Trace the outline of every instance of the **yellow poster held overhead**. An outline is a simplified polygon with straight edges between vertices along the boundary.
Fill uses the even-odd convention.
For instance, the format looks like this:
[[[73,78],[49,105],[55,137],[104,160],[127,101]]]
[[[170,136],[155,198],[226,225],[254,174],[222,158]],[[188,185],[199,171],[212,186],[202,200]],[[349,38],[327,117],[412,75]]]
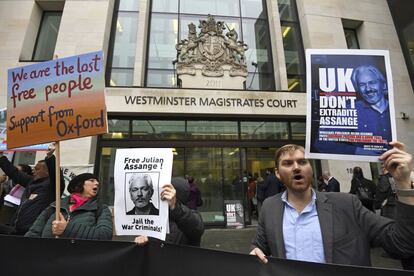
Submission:
[[[58,141],[106,133],[107,129],[107,119],[104,89],[103,55],[101,51],[81,55],[58,59],[8,70],[7,127],[7,136],[8,148],[12,148],[54,141]]]

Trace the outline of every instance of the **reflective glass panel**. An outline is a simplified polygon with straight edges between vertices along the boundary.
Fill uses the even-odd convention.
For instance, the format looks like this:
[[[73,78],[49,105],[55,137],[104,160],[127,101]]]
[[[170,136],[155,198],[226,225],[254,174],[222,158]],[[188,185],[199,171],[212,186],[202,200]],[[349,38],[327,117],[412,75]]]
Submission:
[[[149,40],[149,44],[148,67],[152,69],[156,68],[169,69],[173,69],[172,61],[176,59],[176,51],[175,46],[177,42],[178,24],[177,15],[163,14],[152,14],[150,34]]]
[[[281,139],[288,139],[288,122],[241,122],[241,139],[266,139],[270,140]]]
[[[246,89],[249,90],[255,90],[272,91],[275,89],[274,78],[273,74],[271,73],[267,74],[249,73],[246,82]]]
[[[231,0],[180,0],[180,12],[190,14],[202,14],[204,15],[209,14],[213,15],[234,16],[240,16],[239,1]]]
[[[238,200],[236,199],[242,200],[243,196],[243,189],[242,185],[240,171],[241,173],[240,164],[240,148],[223,148],[223,195],[225,200]]]
[[[260,77],[258,73],[256,71],[255,75],[254,73],[249,73],[246,80],[245,84],[246,90],[258,90],[260,89],[259,80],[260,82]]]
[[[128,138],[129,136],[129,120],[109,119],[108,122],[108,133],[101,135],[105,139],[119,139]]]
[[[294,3],[292,3],[292,0],[277,0],[278,4],[280,17],[280,20],[285,21],[298,21],[295,10]]]
[[[119,9],[121,11],[138,11],[139,9],[139,0],[120,0]]]
[[[305,91],[305,81],[304,77],[300,76],[289,76],[288,74],[288,91]]]
[[[177,78],[173,70],[148,70],[147,73],[147,86],[150,87],[176,87]]]
[[[204,139],[226,140],[231,139],[238,139],[238,131],[237,122],[219,121],[187,121],[187,134],[189,138],[197,140]]]
[[[356,31],[352,29],[344,29],[345,36],[347,44],[348,49],[359,49],[359,45],[358,43]]]
[[[118,148],[112,147],[103,147],[101,149],[99,173],[99,178],[100,186],[99,197],[102,203],[112,206],[114,205],[114,171],[115,163],[116,149]]]
[[[183,177],[185,176],[184,165],[184,156],[185,158],[184,152],[185,152],[184,148],[173,148],[173,162],[172,173],[172,177]]]
[[[174,13],[178,13],[178,0],[152,0],[152,12],[163,12]]]
[[[124,67],[133,68],[135,63],[136,43],[137,37],[138,17],[138,13],[119,12],[116,27],[115,38],[113,54],[112,67]]]
[[[200,29],[198,26],[199,24],[199,20],[207,20],[207,16],[186,16],[184,15],[180,17],[180,40],[183,39],[188,38],[188,26],[191,22],[197,26],[197,32],[199,35]],[[222,21],[226,24],[226,28],[227,29],[223,30],[223,35],[224,35],[229,31],[228,28],[233,29],[235,29],[239,36],[238,40],[241,40],[240,24],[240,20],[239,19],[220,17],[216,16],[218,17],[215,17],[216,22],[218,21]]]
[[[297,29],[297,25],[286,23],[282,23],[282,31],[283,43],[285,55],[287,74],[299,74],[303,73],[301,65],[302,59],[299,53],[301,53],[300,46],[300,39]]]
[[[246,161],[246,168],[245,177],[247,177],[247,185],[246,202],[248,203],[246,207],[246,215],[251,219],[257,220],[258,216],[258,212],[256,203],[255,205],[253,199],[256,195],[256,193],[258,186],[256,185],[262,185],[267,176],[266,171],[267,168],[274,168],[275,164],[274,163],[275,148],[247,148]]]
[[[62,15],[62,12],[52,12],[44,11],[43,16],[36,44],[35,50],[33,54],[33,61],[49,60],[53,58],[55,47],[59,29],[61,19]]]
[[[222,152],[221,148],[189,148],[186,150],[188,174],[193,176],[196,184],[200,190],[203,202],[203,205],[198,210],[201,214],[203,221],[208,223],[217,222],[223,223],[224,221],[223,211],[222,172]]]
[[[413,67],[414,61],[414,22],[407,24],[407,25],[403,30],[403,37],[405,41],[402,42],[407,45],[404,46],[407,47],[409,56],[411,61],[411,67]],[[406,61],[409,62],[409,60]]]
[[[257,19],[259,18],[263,19],[267,17],[265,11],[263,7],[263,0],[241,0],[241,5],[242,17],[248,17]]]
[[[145,139],[183,139],[185,136],[185,121],[176,121],[154,120],[134,120],[132,124],[132,135],[134,138]]]
[[[258,63],[258,72],[260,73],[273,72],[271,61],[270,50],[271,49],[270,45],[268,27],[268,23],[263,20],[257,20],[243,19],[243,41],[247,44],[249,48],[246,52],[246,61],[248,68],[248,72],[254,72],[255,68],[252,64],[252,62]]]
[[[112,68],[110,78],[110,86],[132,86],[133,84],[133,69],[118,69]]]
[[[306,123],[304,122],[291,122],[291,126],[292,138],[294,140],[305,140],[306,130]]]

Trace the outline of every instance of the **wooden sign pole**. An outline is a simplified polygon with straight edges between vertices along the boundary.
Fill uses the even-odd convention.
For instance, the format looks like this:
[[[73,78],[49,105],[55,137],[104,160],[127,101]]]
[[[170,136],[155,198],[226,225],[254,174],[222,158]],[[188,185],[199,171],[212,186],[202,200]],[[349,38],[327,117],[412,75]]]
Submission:
[[[55,169],[56,179],[55,183],[56,187],[56,191],[55,195],[56,201],[56,207],[55,212],[56,220],[59,220],[59,216],[61,205],[61,199],[60,201],[61,195],[61,191],[60,187],[61,183],[60,184],[61,179],[60,174],[60,143],[58,140],[55,144],[55,158],[56,162],[55,166],[56,170]]]

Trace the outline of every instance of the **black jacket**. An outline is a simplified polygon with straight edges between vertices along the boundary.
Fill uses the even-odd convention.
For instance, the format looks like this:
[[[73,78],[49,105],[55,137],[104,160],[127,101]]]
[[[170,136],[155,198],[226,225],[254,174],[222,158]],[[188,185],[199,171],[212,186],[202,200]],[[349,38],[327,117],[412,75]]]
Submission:
[[[265,180],[263,186],[259,187],[262,191],[258,192],[260,196],[257,198],[259,202],[262,202],[267,198],[277,194],[283,191],[284,189],[284,184],[277,178],[275,174],[271,173],[273,174],[268,175]]]
[[[0,167],[10,179],[26,188],[21,199],[21,203],[11,221],[11,225],[15,230],[14,234],[21,235],[25,234],[39,215],[51,202],[55,201],[55,194],[56,190],[55,183],[56,178],[55,175],[55,157],[53,156],[45,159],[49,173],[49,177],[37,179],[35,181],[34,177],[20,171],[4,156],[0,158]],[[64,184],[63,174],[61,172],[61,193],[63,192]]]
[[[175,244],[195,246],[200,246],[201,240],[204,230],[204,225],[202,219],[200,215],[197,211],[190,209],[178,200],[177,201],[176,206],[174,210],[169,210],[169,225],[170,233],[166,237],[166,241]]]
[[[340,184],[334,177],[330,177],[332,178],[328,180],[328,183],[326,187],[326,192],[340,192]]]
[[[171,180],[171,181],[176,191],[176,195],[177,199],[175,208],[173,210],[169,209],[169,227],[170,233],[166,237],[166,241],[175,244],[194,246],[200,246],[202,236],[204,232],[204,225],[200,214],[196,211],[191,209],[184,204],[188,202],[188,200],[190,193],[190,187],[186,179],[178,177]]]
[[[380,208],[382,203],[386,200],[387,200],[387,205],[392,205],[393,207],[396,203],[396,194],[395,183],[392,185],[390,181],[394,181],[389,179],[393,176],[389,173],[380,176],[379,182],[377,188],[375,199],[377,203],[377,207]]]

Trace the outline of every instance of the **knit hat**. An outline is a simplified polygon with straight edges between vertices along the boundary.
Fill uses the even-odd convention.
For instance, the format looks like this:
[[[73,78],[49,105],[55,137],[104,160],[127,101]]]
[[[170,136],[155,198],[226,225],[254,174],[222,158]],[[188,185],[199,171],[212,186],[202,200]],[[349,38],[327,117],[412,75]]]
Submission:
[[[174,177],[176,178],[172,178],[171,183],[174,187],[176,190],[176,196],[179,201],[181,201],[181,203],[186,204],[188,201],[190,193],[190,186],[187,180],[181,177]]]
[[[72,178],[69,183],[67,189],[69,193],[77,192],[80,193],[83,191],[83,185],[86,180],[93,179],[98,179],[94,174],[88,173],[82,173]]]

